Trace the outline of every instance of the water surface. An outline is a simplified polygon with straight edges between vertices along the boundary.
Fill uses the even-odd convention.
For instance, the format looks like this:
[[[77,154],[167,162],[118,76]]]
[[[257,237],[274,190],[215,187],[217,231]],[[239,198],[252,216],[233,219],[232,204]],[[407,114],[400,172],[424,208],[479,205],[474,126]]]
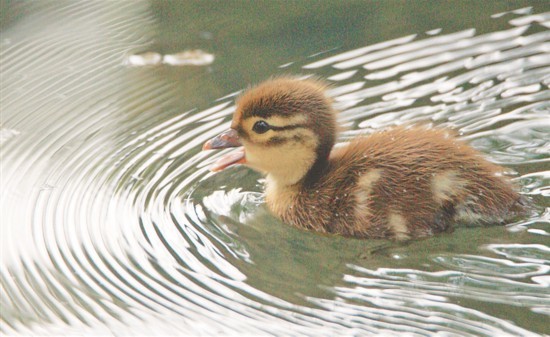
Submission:
[[[252,335],[412,335],[533,336],[549,334],[550,296],[550,117],[550,7],[547,3],[509,2],[406,3],[402,2],[291,3],[218,3],[215,9],[200,2],[130,2],[2,2],[0,31],[1,123],[1,332],[8,335],[107,334]],[[417,122],[451,127],[494,162],[505,166],[523,193],[532,199],[533,211],[527,219],[497,227],[463,227],[431,238],[405,243],[349,239],[306,232],[289,227],[272,217],[263,204],[263,178],[245,167],[235,167],[213,175],[207,167],[224,153],[199,151],[203,142],[228,127],[236,94],[250,84],[284,72],[328,79],[344,130],[341,141],[393,125]],[[165,55],[198,48],[216,57],[211,65],[178,67],[169,65],[130,66],[130,56],[150,51]]]

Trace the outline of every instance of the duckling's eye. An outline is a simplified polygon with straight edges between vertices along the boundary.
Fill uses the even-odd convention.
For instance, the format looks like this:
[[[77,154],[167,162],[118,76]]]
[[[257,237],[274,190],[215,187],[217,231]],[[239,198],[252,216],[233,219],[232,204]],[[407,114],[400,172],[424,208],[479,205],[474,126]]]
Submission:
[[[253,126],[252,130],[257,133],[260,134],[262,134],[266,132],[270,129],[270,125],[266,122],[261,120],[259,121],[257,121]]]

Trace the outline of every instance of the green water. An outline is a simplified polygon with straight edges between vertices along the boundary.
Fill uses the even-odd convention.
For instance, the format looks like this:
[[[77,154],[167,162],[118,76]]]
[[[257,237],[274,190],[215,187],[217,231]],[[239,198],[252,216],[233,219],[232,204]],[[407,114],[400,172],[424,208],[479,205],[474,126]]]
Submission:
[[[124,334],[167,335],[402,335],[425,336],[439,332],[463,336],[534,336],[550,334],[550,247],[550,132],[549,1],[12,1],[0,0],[1,217],[1,332],[8,335]],[[341,140],[388,126],[416,121],[454,128],[492,161],[505,166],[532,206],[531,216],[503,226],[462,228],[429,238],[403,243],[375,240],[358,240],[301,231],[276,220],[267,210],[262,200],[262,176],[242,166],[213,174],[207,168],[220,154],[201,152],[202,143],[228,126],[235,94],[252,84],[279,74],[315,75],[330,80],[344,129]],[[195,48],[216,56],[212,64],[203,66],[128,66],[129,56],[146,52],[172,54]],[[377,48],[350,56],[345,53],[370,46]]]
[[[490,18],[492,14],[533,6],[540,12],[548,10],[550,5],[545,1],[344,1],[304,1],[156,1],[152,3],[152,10],[157,28],[152,49],[162,53],[197,48],[206,50],[218,56],[216,62],[207,69],[161,69],[162,75],[175,82],[186,95],[181,99],[187,108],[207,107],[213,100],[279,73],[289,73],[288,69],[277,69],[282,65],[292,62],[303,62],[311,56],[319,53],[344,51],[395,38],[441,28],[450,33],[474,27],[480,33],[492,31],[502,24]]]

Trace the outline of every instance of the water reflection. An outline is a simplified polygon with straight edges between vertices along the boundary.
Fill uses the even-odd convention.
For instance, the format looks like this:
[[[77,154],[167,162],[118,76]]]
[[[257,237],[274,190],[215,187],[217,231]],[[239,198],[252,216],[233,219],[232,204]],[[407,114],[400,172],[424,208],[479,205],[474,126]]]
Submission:
[[[347,128],[340,140],[392,125],[413,122],[432,123],[452,127],[496,162],[507,165],[535,205],[530,219],[504,227],[459,229],[454,233],[405,244],[347,239],[304,232],[284,225],[269,215],[262,203],[262,177],[242,167],[214,174],[207,167],[224,153],[200,152],[201,143],[225,129],[233,109],[234,92],[214,101],[208,109],[193,109],[181,114],[181,94],[157,67],[127,67],[126,58],[149,49],[155,28],[148,2],[40,2],[27,4],[30,15],[3,27],[1,61],[2,83],[1,176],[1,332],[9,334],[115,334],[252,335],[384,335],[391,334],[424,335],[441,334],[501,336],[532,335],[548,332],[544,323],[550,307],[548,230],[550,76],[548,14],[525,9],[495,15],[497,29],[479,34],[474,28],[449,33],[445,28],[418,32],[349,50],[333,50],[285,65],[283,71],[322,76],[334,82],[330,92],[341,111],[340,120]]]

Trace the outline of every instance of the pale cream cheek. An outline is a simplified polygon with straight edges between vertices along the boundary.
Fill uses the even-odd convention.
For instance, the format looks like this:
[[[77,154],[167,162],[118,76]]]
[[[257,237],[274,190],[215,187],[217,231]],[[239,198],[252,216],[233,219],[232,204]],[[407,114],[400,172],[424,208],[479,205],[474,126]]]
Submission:
[[[272,146],[261,146],[245,142],[243,142],[245,147],[247,165],[254,169],[270,175],[271,179],[282,185],[290,185],[299,181],[307,172],[312,165],[316,158],[315,147],[310,146],[300,143],[288,143]]]
[[[290,185],[282,186],[271,178],[270,176],[267,176],[266,183],[266,200],[267,204],[272,211],[280,217],[281,217],[291,209],[294,202],[295,198],[298,193],[298,188],[294,185]]]

